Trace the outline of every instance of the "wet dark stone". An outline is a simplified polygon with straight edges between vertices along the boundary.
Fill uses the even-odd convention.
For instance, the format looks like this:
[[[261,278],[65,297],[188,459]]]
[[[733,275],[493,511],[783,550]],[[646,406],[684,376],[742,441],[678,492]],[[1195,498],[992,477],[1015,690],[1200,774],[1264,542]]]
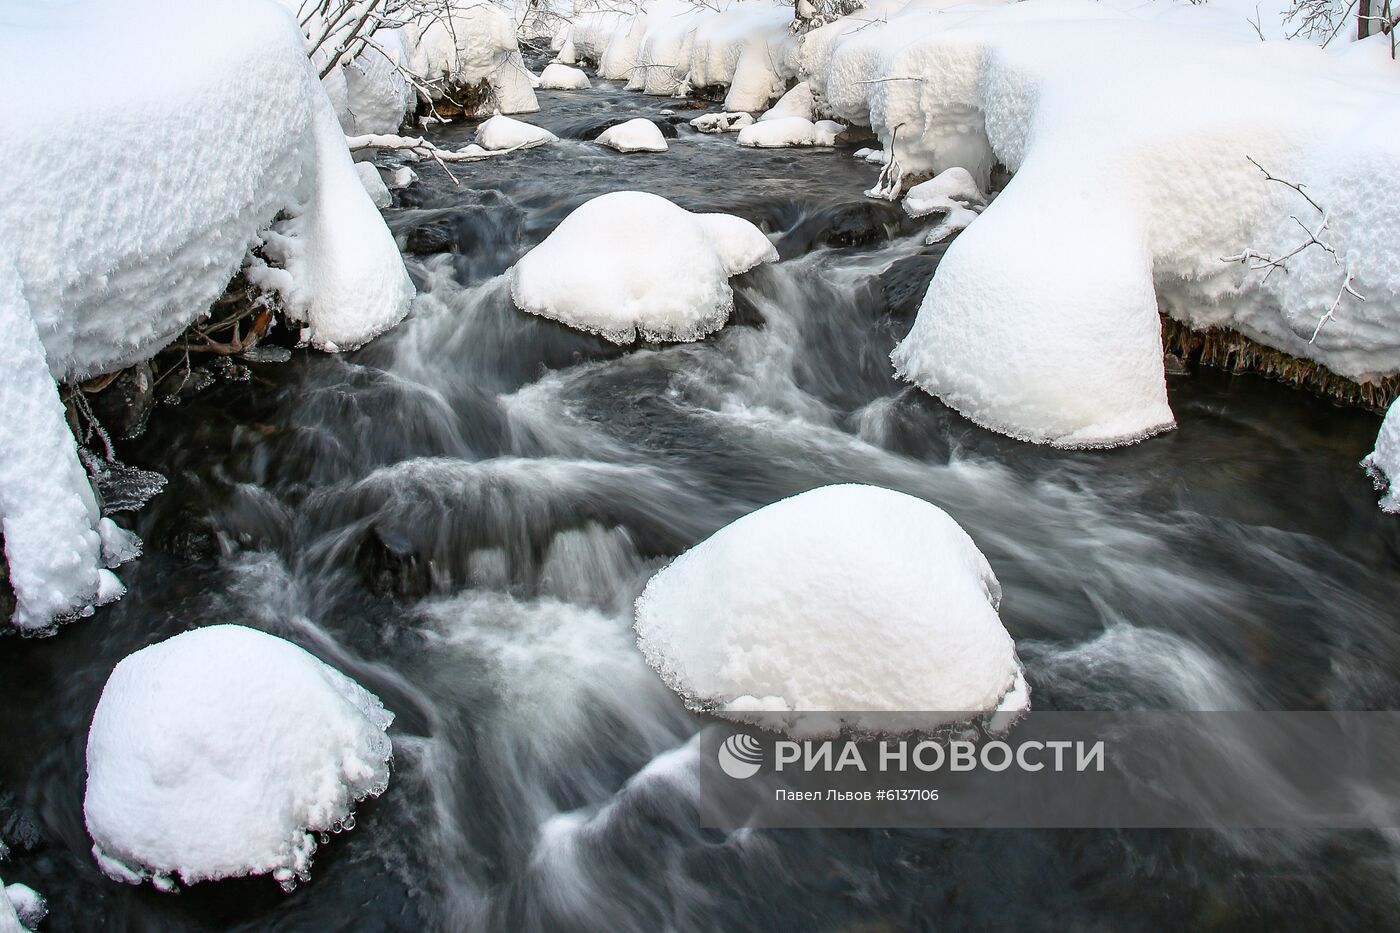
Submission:
[[[215,532],[204,517],[189,510],[182,510],[170,518],[156,538],[163,550],[177,557],[193,561],[203,561],[210,560],[217,556],[220,550]]]
[[[917,225],[898,206],[884,201],[865,200],[836,205],[805,214],[794,227],[781,236],[777,244],[781,257],[786,258],[801,255],[819,247],[842,247],[863,246],[913,232]]]
[[[0,533],[0,625],[7,624],[15,609],[16,601],[8,576],[8,565],[4,555],[4,536]]]
[[[119,437],[135,437],[144,431],[149,414],[155,402],[155,381],[149,362],[141,362],[122,371],[107,387],[89,397],[89,402],[94,414],[107,431]]]
[[[37,819],[30,809],[20,802],[12,792],[0,791],[0,846],[9,850],[11,857],[30,854],[43,848],[44,839]]]
[[[463,206],[448,213],[431,215],[418,225],[407,228],[403,235],[404,251],[413,255],[452,253],[470,257],[474,266],[480,266],[479,272],[490,276],[503,271],[517,258],[518,244],[522,241],[524,216],[520,209],[509,203],[503,203],[498,196],[494,198],[482,198],[480,203]]]
[[[946,249],[946,244],[937,244],[925,252],[896,261],[880,278],[880,283],[890,314],[897,318],[911,318],[917,313],[935,270]]]
[[[428,595],[432,589],[432,575],[429,562],[419,556],[412,541],[402,532],[377,523],[367,532],[356,553],[356,566],[367,588],[376,595],[406,599],[417,599]]]

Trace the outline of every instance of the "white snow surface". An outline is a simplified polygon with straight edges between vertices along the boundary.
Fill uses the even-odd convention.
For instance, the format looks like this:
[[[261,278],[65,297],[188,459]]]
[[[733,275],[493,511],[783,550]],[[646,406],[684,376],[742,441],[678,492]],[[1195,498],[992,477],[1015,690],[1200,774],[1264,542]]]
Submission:
[[[505,116],[498,112],[477,126],[475,133],[477,143],[485,150],[503,150],[534,147],[555,141],[559,138],[549,131],[531,124]]]
[[[85,818],[99,868],[115,880],[136,884],[149,877],[160,890],[172,890],[177,875],[184,883],[269,872],[285,886],[305,879],[316,844],[314,833],[339,829],[359,799],[380,794],[388,785],[392,746],[386,731],[393,718],[374,695],[298,646],[267,633],[237,625],[215,625],[189,631],[137,651],[118,663],[105,685],[88,734]]]
[[[1390,512],[1400,512],[1400,400],[1391,405],[1382,424],[1373,452],[1362,462],[1375,480],[1378,487],[1385,490],[1380,502],[1381,509]]]
[[[728,278],[778,258],[776,249],[754,224],[729,214],[694,214],[657,195],[640,192],[613,192],[596,197],[579,206],[541,243],[524,256],[510,271],[513,298],[517,307],[622,344],[641,338],[653,341],[693,341],[723,327],[734,306]]]
[[[988,562],[958,523],[937,506],[896,491],[861,485],[826,486],[768,505],[729,524],[652,576],[636,605],[635,629],[646,660],[691,707],[737,716],[754,711],[910,712],[915,711],[982,713],[996,710],[1008,695],[1023,709],[1028,703],[1013,642],[998,617],[1001,589]]]
[[[737,142],[739,146],[761,148],[771,148],[813,146],[817,143],[816,126],[812,121],[802,117],[786,117],[770,120],[762,120],[744,128],[738,133]]]
[[[1377,182],[1400,171],[1400,67],[1374,51],[1375,38],[1325,52],[1308,42],[1259,41],[1248,21],[1259,15],[1252,4],[1108,3],[1054,0],[966,5],[936,0],[882,5],[812,31],[801,42],[801,67],[820,109],[840,119],[871,126],[894,157],[873,193],[895,198],[906,178],[963,167],[984,191],[996,161],[1015,173],[1009,185],[950,248],[935,274],[916,324],[892,356],[898,372],[985,426],[1025,439],[1068,446],[1100,446],[1131,442],[1172,426],[1161,359],[1159,310],[1195,327],[1224,326],[1360,381],[1400,370],[1400,189]],[[1291,214],[1314,226],[1320,217],[1295,191],[1265,179],[1250,157],[1278,177],[1300,182],[1329,213],[1328,237],[1339,257],[1314,248],[1294,258],[1287,273],[1265,277],[1221,260],[1249,248],[1278,257],[1304,240]],[[1339,292],[1349,264],[1365,304],[1347,298],[1313,341],[1316,326]],[[1277,3],[1261,14],[1274,23]]]
[[[531,78],[519,51],[515,21],[504,9],[486,0],[447,0],[448,14],[436,11],[425,26],[408,26],[411,70],[429,83],[434,95],[440,98],[450,85],[473,84],[486,80],[491,90],[495,109],[503,113],[529,113],[539,109]]]
[[[776,120],[797,117],[812,121],[816,115],[813,97],[809,83],[804,80],[791,88],[768,110],[758,119],[762,121]]]
[[[579,68],[559,63],[550,63],[544,69],[539,78],[539,87],[543,89],[587,89],[591,87],[591,82],[585,73]]]
[[[47,5],[0,1],[0,68],[10,161],[0,201],[0,404],[0,518],[17,606],[12,623],[30,630],[88,612],[101,598],[121,595],[120,583],[105,569],[138,552],[139,545],[100,516],[65,420],[54,380],[73,381],[119,369],[152,355],[207,310],[259,240],[284,269],[251,269],[252,277],[282,291],[289,316],[304,323],[303,338],[326,349],[359,345],[396,323],[407,312],[413,290],[389,232],[362,188],[331,106],[306,56],[303,37],[289,14],[268,0],[222,1],[172,7],[152,0],[90,0]]]
[[[636,118],[608,128],[597,137],[596,142],[625,153],[634,152],[667,152],[668,145],[661,131],[652,120],[641,118]]]
[[[374,205],[380,209],[388,207],[392,202],[392,197],[379,172],[373,163],[367,162],[356,162],[355,166],[362,185]]]

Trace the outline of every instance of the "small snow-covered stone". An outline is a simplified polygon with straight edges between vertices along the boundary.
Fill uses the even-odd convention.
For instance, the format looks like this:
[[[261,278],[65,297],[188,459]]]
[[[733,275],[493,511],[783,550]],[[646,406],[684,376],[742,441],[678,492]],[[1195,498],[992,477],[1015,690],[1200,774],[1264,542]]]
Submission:
[[[798,117],[811,121],[814,115],[814,99],[808,82],[803,81],[790,89],[767,111],[759,118],[759,122]]]
[[[989,564],[968,535],[939,507],[899,492],[860,484],[822,487],[770,505],[742,517],[695,546],[651,578],[637,604],[635,626],[642,651],[653,668],[690,706],[733,716],[756,711],[930,711],[981,714],[1009,705],[1023,710],[1029,702],[1014,644],[997,615],[1001,589]],[[850,724],[861,717],[839,716]]]
[[[577,208],[543,241],[517,263],[511,273],[512,295],[519,308],[624,344],[636,339],[689,341],[698,339],[723,326],[733,308],[733,294],[727,278],[778,258],[776,250],[760,230],[748,221],[726,214],[693,214],[652,193],[614,192],[594,198]]]
[[[539,88],[544,89],[577,90],[591,88],[591,83],[586,74],[578,68],[556,62],[550,64],[545,67],[539,78]]]
[[[476,142],[486,150],[501,150],[533,147],[552,142],[557,141],[557,136],[545,129],[505,116],[498,112],[476,127]]]
[[[394,190],[400,190],[409,186],[417,180],[417,174],[410,168],[406,166],[402,166],[394,170],[391,181],[388,187]]]
[[[1387,512],[1400,512],[1400,400],[1390,406],[1378,435],[1374,450],[1363,462],[1379,488],[1386,490],[1380,501],[1380,507]]]
[[[985,206],[986,199],[969,171],[959,166],[952,166],[933,178],[909,189],[903,201],[904,210],[912,217],[921,217],[939,211],[949,211],[957,207]]]
[[[36,930],[48,912],[45,899],[32,889],[23,884],[16,883],[6,886],[0,880],[0,933],[21,933]]]
[[[811,146],[817,144],[816,127],[812,121],[801,117],[788,117],[776,119],[763,120],[745,128],[739,132],[737,140],[739,146],[761,148],[776,148],[800,146]]]
[[[316,846],[314,834],[353,826],[352,808],[358,800],[381,793],[387,787],[392,746],[386,731],[393,717],[373,694],[302,649],[278,637],[238,625],[215,625],[186,632],[135,652],[116,665],[105,686],[88,734],[85,817],[98,867],[115,880],[136,884],[148,877],[159,890],[174,890],[176,875],[186,883],[269,872],[286,888],[305,878]]]
[[[664,152],[669,148],[661,131],[650,119],[638,118],[610,127],[597,137],[596,142],[625,153],[632,152]]]
[[[752,116],[746,112],[721,112],[702,115],[689,121],[690,125],[699,132],[710,134],[736,132],[750,126],[755,122]]]
[[[357,173],[366,192],[375,206],[381,210],[388,207],[392,204],[392,197],[378,170],[371,162],[359,162],[355,164]]]
[[[813,135],[814,145],[826,147],[834,146],[838,135],[846,130],[846,126],[838,122],[829,120],[815,121]]]

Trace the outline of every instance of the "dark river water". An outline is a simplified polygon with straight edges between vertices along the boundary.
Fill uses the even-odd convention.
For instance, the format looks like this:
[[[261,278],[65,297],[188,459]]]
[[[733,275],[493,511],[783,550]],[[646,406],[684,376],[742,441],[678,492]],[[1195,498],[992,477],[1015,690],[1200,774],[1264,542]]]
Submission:
[[[1040,709],[1363,709],[1400,708],[1400,521],[1382,514],[1358,462],[1371,447],[1380,419],[1256,378],[1201,370],[1170,379],[1178,430],[1123,450],[1066,452],[1025,445],[988,433],[893,377],[887,355],[907,327],[939,254],[896,209],[861,197],[877,171],[841,150],[753,151],[682,129],[666,154],[621,155],[586,142],[610,119],[657,114],[667,103],[602,85],[589,92],[542,92],[537,122],[564,137],[559,144],[457,168],[460,188],[430,164],[386,213],[422,295],[410,320],[362,351],[338,357],[296,352],[290,364],[255,364],[252,382],[219,384],[179,407],[158,409],[143,437],[118,444],[126,462],[165,473],[170,487],[132,518],[148,553],[123,571],[128,597],[45,640],[6,639],[0,649],[0,835],[13,851],[0,873],[49,897],[49,930],[943,930],[1380,929],[1398,926],[1400,841],[1384,834],[1169,831],[709,831],[697,829],[683,768],[649,763],[683,746],[702,726],[646,667],[632,639],[630,605],[647,578],[671,557],[751,509],[820,484],[855,481],[898,489],[938,504],[959,521],[989,558],[1006,592],[1001,617],[1016,640]],[[125,654],[187,628],[224,621],[260,626],[301,644],[374,691],[394,713],[395,771],[387,794],[360,807],[357,829],[321,847],[309,882],[287,896],[268,877],[199,885],[172,896],[105,880],[92,859],[82,816],[85,732],[107,674]],[[619,188],[655,191],[690,209],[738,213],[773,234],[784,261],[735,279],[738,309],[730,326],[701,344],[621,349],[514,310],[501,273],[586,198]],[[436,133],[446,145],[469,141],[466,125]]]

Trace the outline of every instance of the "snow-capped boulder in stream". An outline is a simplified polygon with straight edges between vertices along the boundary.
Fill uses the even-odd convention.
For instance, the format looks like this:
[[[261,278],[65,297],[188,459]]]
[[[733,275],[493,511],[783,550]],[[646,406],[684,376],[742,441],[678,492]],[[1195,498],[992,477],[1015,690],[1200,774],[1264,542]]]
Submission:
[[[0,421],[0,518],[17,606],[12,621],[23,629],[41,629],[121,594],[110,568],[139,552],[137,544],[101,517],[66,421],[55,381],[74,383],[123,368],[153,355],[207,310],[248,258],[250,280],[280,292],[287,316],[303,325],[302,339],[325,349],[357,347],[398,322],[407,312],[414,291],[392,238],[362,186],[297,24],[286,11],[268,0],[217,0],[196,4],[81,1],[58,4],[5,4],[0,10],[0,78],[4,81],[8,163],[0,187]],[[249,257],[253,246],[280,269]]]
[[[0,933],[27,933],[38,929],[48,911],[45,899],[31,888],[23,884],[17,883],[6,885],[0,879]],[[4,847],[0,847],[1,854]]]
[[[503,115],[498,112],[491,117],[479,124],[475,132],[477,143],[486,150],[502,150],[530,148],[557,141],[558,137],[550,131]]]
[[[386,731],[393,717],[373,694],[301,648],[275,636],[239,625],[215,625],[186,632],[131,654],[116,666],[105,685],[88,734],[85,815],[95,857],[102,871],[115,880],[136,884],[148,878],[161,890],[174,890],[176,876],[185,883],[270,872],[287,889],[306,878],[316,846],[315,834],[353,828],[354,803],[386,790],[392,746]]]
[[[643,118],[638,118],[610,127],[597,137],[596,142],[624,153],[637,152],[665,152],[669,148],[661,131],[653,121]]]
[[[544,68],[539,78],[539,88],[544,89],[575,90],[589,89],[591,84],[586,74],[579,68],[559,63],[551,63]]]
[[[1013,642],[997,615],[1001,592],[993,571],[970,537],[941,508],[902,493],[861,484],[822,487],[761,508],[727,525],[653,576],[636,604],[635,630],[646,660],[690,706],[737,718],[759,712],[937,712],[975,714],[1025,709],[1029,698]],[[880,729],[881,717],[837,716],[848,725]]]
[[[511,271],[512,296],[518,308],[624,344],[635,340],[694,341],[722,327],[733,308],[733,294],[727,279],[761,263],[777,261],[777,251],[760,230],[750,222],[728,214],[693,214],[652,193],[614,192],[596,197],[577,208],[541,243],[520,260]]]
[[[1373,451],[1365,460],[1363,464],[1375,481],[1378,488],[1384,491],[1380,504],[1382,509],[1389,512],[1400,512],[1400,400],[1391,405],[1383,422]]]
[[[845,129],[845,125],[825,120],[816,122],[800,117],[784,117],[771,120],[762,120],[740,130],[737,140],[739,146],[759,148],[773,148],[835,145],[837,135]]]

